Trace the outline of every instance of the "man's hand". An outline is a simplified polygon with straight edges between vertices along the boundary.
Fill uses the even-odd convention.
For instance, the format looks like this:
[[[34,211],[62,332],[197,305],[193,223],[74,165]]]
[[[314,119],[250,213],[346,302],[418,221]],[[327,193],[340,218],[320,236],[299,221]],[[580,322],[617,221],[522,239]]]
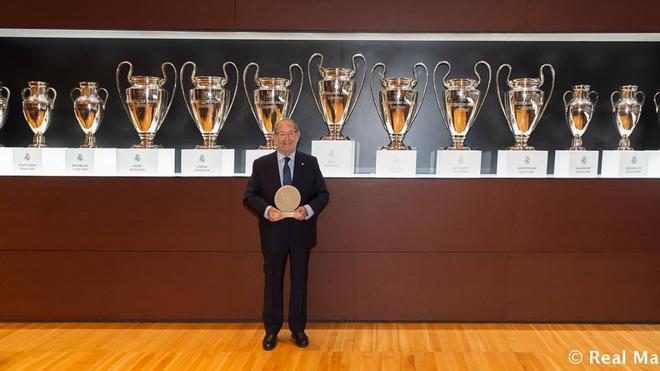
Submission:
[[[299,207],[295,210],[294,217],[297,220],[304,220],[307,216],[307,210],[304,206],[300,206],[302,207]]]
[[[281,220],[282,219],[283,219],[281,211],[274,207],[270,207],[268,211],[268,220],[272,222],[276,222]]]

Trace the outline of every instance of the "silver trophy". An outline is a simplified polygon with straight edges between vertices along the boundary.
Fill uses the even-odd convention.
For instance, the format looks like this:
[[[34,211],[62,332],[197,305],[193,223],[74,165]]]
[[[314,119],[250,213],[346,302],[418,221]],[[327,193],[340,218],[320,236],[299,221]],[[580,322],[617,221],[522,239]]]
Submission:
[[[352,58],[352,68],[327,67],[323,67],[324,56],[319,53],[315,53],[310,58],[308,62],[308,77],[310,88],[318,110],[322,117],[330,133],[320,139],[325,140],[347,140],[348,138],[343,136],[341,132],[351,115],[356,105],[362,90],[366,75],[366,60],[362,54],[355,54]],[[361,81],[359,87],[356,92],[356,84],[353,78],[357,70],[356,63],[357,60],[362,60],[363,70]],[[315,85],[312,78],[312,62],[316,57],[320,58],[317,68],[320,79]]]
[[[630,145],[630,138],[639,120],[643,104],[645,100],[645,95],[642,91],[638,91],[638,85],[623,85],[616,91],[611,94],[610,98],[613,116],[621,137],[619,143],[618,150],[634,150]],[[618,93],[619,99],[615,101],[615,97]]]
[[[555,72],[553,66],[549,64],[543,64],[539,69],[539,78],[526,78],[510,79],[512,70],[510,64],[503,64],[498,69],[496,76],[496,84],[499,104],[510,128],[514,136],[516,144],[508,149],[513,150],[534,150],[527,143],[531,134],[534,130],[548,105],[553,92],[555,80]],[[544,78],[543,69],[547,67],[552,75],[552,83],[546,100],[543,91],[541,87],[544,83]],[[508,68],[508,74],[506,80],[510,90],[503,94],[500,91],[500,85],[499,80],[500,73],[504,68]]]
[[[108,91],[103,88],[98,88],[97,82],[79,82],[79,87],[74,88],[70,93],[71,98],[73,102],[73,108],[75,116],[79,124],[85,135],[84,143],[79,148],[96,148],[96,143],[95,134],[99,127],[103,117],[108,96]],[[99,92],[103,92],[105,97],[100,97]],[[78,98],[73,94],[78,91]]]
[[[140,138],[140,143],[133,146],[135,148],[159,148],[160,146],[153,144],[154,137],[164,121],[175,96],[176,90],[177,71],[175,66],[171,62],[166,62],[161,65],[161,70],[164,77],[150,76],[132,76],[133,68],[131,63],[127,61],[123,61],[118,66],[116,72],[116,86],[124,107],[130,119]],[[128,65],[129,69],[126,77],[130,86],[125,89],[125,97],[120,86],[120,71],[123,65]],[[172,90],[168,100],[168,93],[163,87],[167,82],[166,66],[172,69],[174,74]]]
[[[27,88],[24,88],[21,93],[23,100],[22,102],[23,114],[27,122],[34,134],[33,141],[29,146],[39,148],[47,147],[45,140],[45,133],[49,126],[52,116],[54,108],[54,104],[57,96],[56,90],[48,86],[48,83],[40,81],[30,81]]]
[[[382,63],[378,63],[372,67],[370,75],[370,90],[373,103],[376,108],[377,113],[390,139],[390,143],[380,149],[395,150],[408,150],[412,148],[403,143],[404,137],[410,129],[422,105],[426,92],[428,84],[428,68],[422,63],[418,63],[413,66],[413,78],[399,77],[385,78],[387,67]],[[418,67],[423,68],[425,75],[425,82],[421,99],[418,101],[418,92],[415,88],[418,82],[418,76],[417,71]],[[373,87],[373,75],[378,68],[382,68],[379,80],[383,89],[379,93],[377,102]]]
[[[478,79],[463,78],[447,79],[451,71],[451,64],[447,61],[441,61],[435,67],[432,75],[434,95],[444,123],[451,133],[453,143],[446,149],[451,150],[469,150],[470,148],[464,145],[465,138],[473,125],[482,107],[489,90],[492,76],[491,66],[486,61],[480,61],[475,64],[473,69]],[[441,65],[445,65],[448,69],[443,78],[443,88],[439,94],[436,84],[436,72]],[[477,69],[479,65],[484,65],[488,72],[487,86],[482,94],[478,89],[481,82],[482,78]]]
[[[573,136],[570,149],[572,151],[585,149],[582,145],[582,136],[586,131],[594,113],[596,104],[598,100],[598,93],[590,90],[590,85],[583,85],[573,85],[572,90],[566,91],[563,95],[563,99],[565,107],[565,116],[567,124]]]
[[[215,149],[223,147],[216,144],[217,137],[222,129],[235,100],[236,95],[238,88],[239,73],[238,68],[234,63],[229,61],[224,63],[222,69],[225,77],[217,76],[196,76],[197,65],[194,62],[188,61],[181,67],[180,76],[180,87],[188,110],[203,138],[203,144],[195,146],[199,149]],[[227,69],[228,66],[232,66],[235,72],[235,88],[233,94],[225,87],[229,80]],[[191,65],[193,69],[190,77],[193,87],[188,90],[188,95],[184,86],[184,71],[187,65]]]
[[[0,82],[0,126],[0,130],[3,127],[7,117],[9,100],[11,94],[9,89]],[[4,96],[1,92],[4,90],[5,94]],[[1,143],[0,146],[2,146]]]
[[[275,145],[273,141],[273,132],[275,123],[284,118],[290,118],[293,114],[297,105],[304,82],[303,71],[301,66],[297,64],[291,64],[289,67],[289,78],[269,77],[259,77],[259,64],[252,62],[245,67],[243,74],[243,79],[244,91],[248,101],[251,110],[262,132],[266,139],[266,143],[258,148],[261,149],[275,149]],[[300,85],[297,96],[294,100],[290,99],[290,93],[289,88],[293,81],[293,69],[299,70],[301,77]],[[251,98],[247,85],[247,74],[249,69],[254,66],[256,69],[253,78],[256,88],[252,92]]]

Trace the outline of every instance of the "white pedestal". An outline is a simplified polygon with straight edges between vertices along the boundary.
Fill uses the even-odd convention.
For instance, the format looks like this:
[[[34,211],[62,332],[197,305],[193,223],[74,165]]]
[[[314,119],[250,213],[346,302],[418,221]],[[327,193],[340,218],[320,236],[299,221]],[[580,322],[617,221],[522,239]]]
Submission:
[[[275,150],[263,150],[258,149],[254,150],[246,150],[245,163],[245,174],[249,176],[251,175],[252,171],[252,167],[254,160],[265,155],[267,155],[273,152]]]
[[[14,165],[13,158],[14,149],[7,147],[0,147],[0,175],[13,175],[13,169]]]
[[[175,163],[175,150],[170,148],[166,149],[117,149],[117,175],[124,176],[173,176]]]
[[[183,149],[181,152],[181,173],[185,176],[230,176],[234,175],[234,161],[235,153],[234,149]]]
[[[482,152],[475,150],[466,150],[462,151],[456,150],[440,150],[434,151],[431,156],[432,168],[435,167],[436,175],[440,177],[479,177],[481,172],[481,160]]]
[[[580,151],[558,150],[555,151],[554,174],[555,177],[567,177],[571,178],[576,177],[597,177],[598,173],[598,167],[599,151]]]
[[[416,173],[416,168],[417,150],[377,150],[376,167],[376,176],[381,177],[415,177]]]
[[[76,176],[115,176],[117,171],[117,150],[114,148],[70,148],[66,150],[66,174]]]
[[[66,148],[14,148],[13,161],[14,174],[19,175],[61,175],[65,174],[65,166]]]
[[[528,177],[532,178],[543,177],[547,176],[547,162],[548,152],[535,150],[531,151],[498,150],[497,169],[497,177],[518,177],[523,178]]]
[[[340,176],[351,176],[355,173],[356,161],[356,154],[360,145],[356,141],[344,140],[313,140],[311,148],[312,155],[316,157],[323,175],[327,177]]]
[[[648,152],[648,169],[647,174],[649,177],[660,178],[660,150],[654,150],[652,151],[645,151]]]
[[[628,178],[645,177],[647,176],[648,163],[648,152],[644,151],[628,151],[608,150],[603,152],[603,157],[601,173],[602,177]]]

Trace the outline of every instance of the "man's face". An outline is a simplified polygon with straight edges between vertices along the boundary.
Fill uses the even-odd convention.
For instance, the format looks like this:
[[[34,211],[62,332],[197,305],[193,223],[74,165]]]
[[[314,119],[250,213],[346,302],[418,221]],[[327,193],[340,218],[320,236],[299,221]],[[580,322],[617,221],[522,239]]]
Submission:
[[[295,150],[297,146],[300,136],[300,132],[296,130],[295,126],[289,121],[283,121],[278,124],[273,140],[279,152],[286,156],[292,154]]]

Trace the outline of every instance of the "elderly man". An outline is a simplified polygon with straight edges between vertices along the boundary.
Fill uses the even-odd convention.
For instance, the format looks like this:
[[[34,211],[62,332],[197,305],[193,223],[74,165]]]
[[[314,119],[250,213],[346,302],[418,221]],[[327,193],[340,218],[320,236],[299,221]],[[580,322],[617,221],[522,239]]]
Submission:
[[[274,142],[278,151],[254,160],[252,173],[243,197],[244,204],[258,216],[262,255],[264,259],[265,284],[264,289],[263,318],[266,334],[262,343],[264,350],[271,350],[276,346],[278,333],[282,326],[283,318],[283,281],[287,258],[290,262],[291,288],[288,321],[292,336],[297,346],[304,348],[310,343],[304,331],[306,324],[306,299],[309,253],[316,243],[316,219],[329,200],[329,195],[316,158],[296,150],[300,135],[299,128],[292,119],[284,119],[277,122],[274,129]],[[301,206],[296,209],[293,218],[283,218],[282,213],[274,205],[275,192],[283,185],[293,185],[301,194]]]

